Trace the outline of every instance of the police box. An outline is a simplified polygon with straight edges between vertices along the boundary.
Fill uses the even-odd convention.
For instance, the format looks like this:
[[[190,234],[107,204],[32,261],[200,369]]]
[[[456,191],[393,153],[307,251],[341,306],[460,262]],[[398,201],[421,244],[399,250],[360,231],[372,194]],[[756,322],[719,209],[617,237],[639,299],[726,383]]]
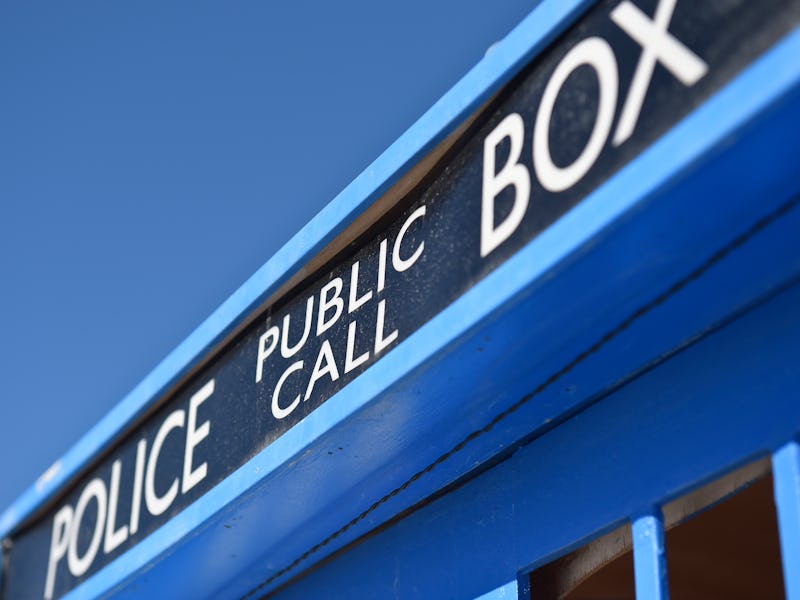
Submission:
[[[3,599],[128,598],[668,598],[800,598],[800,104],[800,1],[544,0],[473,69],[177,348],[0,518]]]

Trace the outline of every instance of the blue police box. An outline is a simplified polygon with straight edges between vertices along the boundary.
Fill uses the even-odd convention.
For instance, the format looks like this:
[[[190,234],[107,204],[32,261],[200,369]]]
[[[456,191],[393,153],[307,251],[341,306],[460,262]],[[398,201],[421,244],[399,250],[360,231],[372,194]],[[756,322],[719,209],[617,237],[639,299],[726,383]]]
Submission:
[[[800,3],[795,0],[730,1],[646,0],[544,0],[473,69],[175,350],[0,518],[3,599],[119,598],[647,598],[800,598],[800,144]]]

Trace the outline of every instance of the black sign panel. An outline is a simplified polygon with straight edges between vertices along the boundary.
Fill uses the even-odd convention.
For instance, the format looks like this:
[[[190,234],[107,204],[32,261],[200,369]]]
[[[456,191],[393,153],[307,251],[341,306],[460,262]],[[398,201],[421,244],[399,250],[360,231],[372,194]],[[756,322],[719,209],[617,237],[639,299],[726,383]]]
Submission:
[[[519,74],[475,122],[461,140],[407,197],[314,277],[267,310],[104,458],[73,485],[55,507],[12,538],[5,565],[3,598],[54,598],[66,593],[162,525],[283,434],[520,249],[795,26],[800,14],[800,4],[791,0],[634,0],[600,2]]]

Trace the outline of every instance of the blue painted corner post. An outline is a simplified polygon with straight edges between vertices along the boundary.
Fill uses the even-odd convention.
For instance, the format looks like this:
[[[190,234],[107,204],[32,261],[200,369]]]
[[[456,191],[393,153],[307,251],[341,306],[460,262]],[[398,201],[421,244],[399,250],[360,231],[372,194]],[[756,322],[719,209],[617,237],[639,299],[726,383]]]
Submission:
[[[800,600],[800,445],[795,440],[778,449],[773,455],[772,462],[774,485],[774,495],[777,511],[785,588],[787,600]]]
[[[633,519],[632,528],[635,583],[636,596],[637,600],[668,600],[668,591],[663,519],[660,510]]]
[[[530,587],[526,575],[511,581],[489,592],[478,597],[476,600],[530,600]]]

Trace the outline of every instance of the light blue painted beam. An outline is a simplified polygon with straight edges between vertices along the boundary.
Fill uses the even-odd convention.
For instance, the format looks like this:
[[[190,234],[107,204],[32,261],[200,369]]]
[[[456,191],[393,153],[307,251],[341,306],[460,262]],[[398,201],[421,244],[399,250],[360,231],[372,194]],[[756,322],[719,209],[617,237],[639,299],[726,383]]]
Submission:
[[[522,587],[517,580],[513,580],[491,591],[479,596],[476,600],[529,600],[529,596],[520,594]]]
[[[785,587],[787,600],[800,600],[800,445],[795,440],[778,449],[773,455],[772,460],[775,501],[777,509]]]
[[[666,563],[663,518],[659,511],[633,519],[632,528],[635,583],[636,596],[637,600],[668,600],[667,568]]]

